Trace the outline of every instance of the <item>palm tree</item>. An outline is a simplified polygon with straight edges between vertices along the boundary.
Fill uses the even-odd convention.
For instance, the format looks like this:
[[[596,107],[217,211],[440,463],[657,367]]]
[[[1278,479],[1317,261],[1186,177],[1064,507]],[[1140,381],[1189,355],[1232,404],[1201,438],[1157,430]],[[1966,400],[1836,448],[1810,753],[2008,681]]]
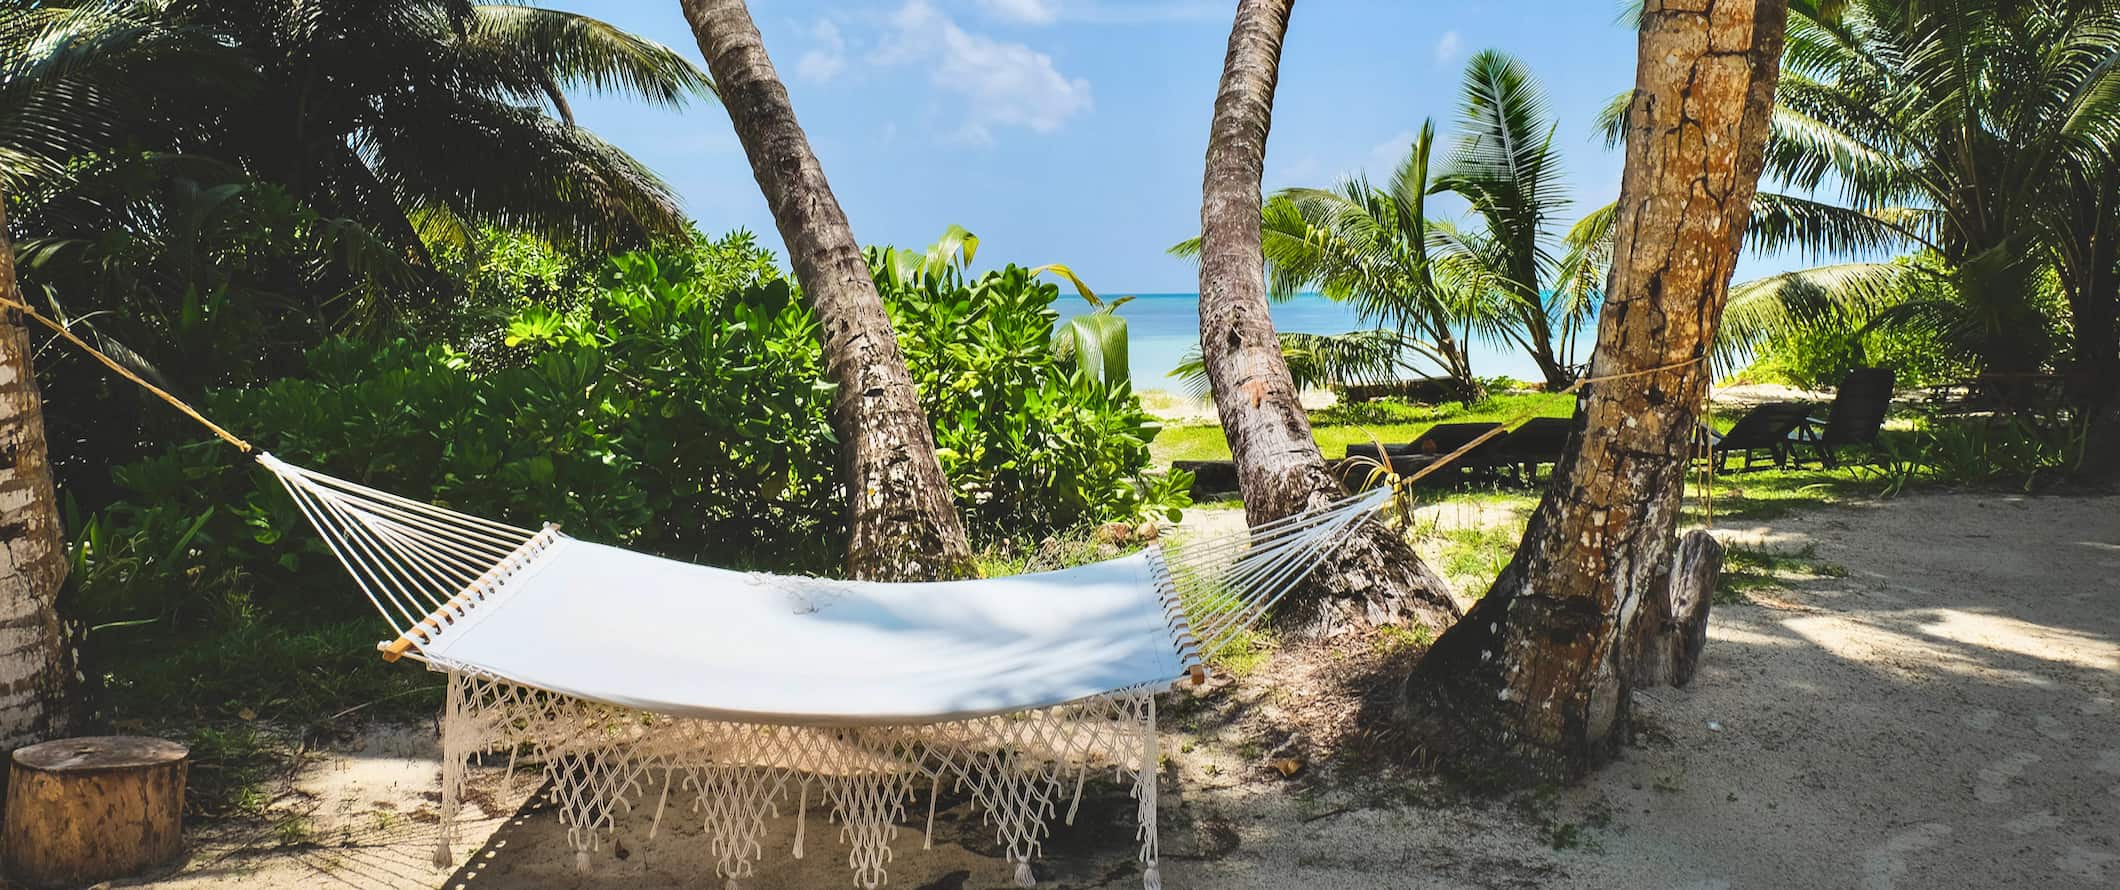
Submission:
[[[1569,207],[1557,153],[1550,142],[1555,127],[1538,86],[1521,62],[1490,49],[1470,59],[1464,77],[1461,134],[1439,174],[1431,175],[1435,132],[1427,121],[1390,178],[1382,187],[1359,175],[1328,189],[1298,188],[1280,191],[1263,209],[1263,244],[1272,296],[1282,300],[1307,287],[1352,304],[1363,319],[1397,331],[1410,354],[1429,361],[1469,396],[1477,387],[1467,350],[1474,336],[1520,348],[1530,356],[1550,389],[1573,382],[1576,340],[1601,299],[1611,208],[1600,210],[1563,233],[1553,227]],[[1464,226],[1430,216],[1426,197],[1448,190],[1470,202],[1477,225]],[[1198,238],[1171,248],[1180,257],[1198,254]]]
[[[1280,54],[1294,0],[1240,0],[1235,13],[1208,138],[1201,217],[1199,306],[1203,361],[1223,428],[1230,444],[1248,519],[1254,525],[1316,508],[1339,497],[1342,489],[1323,463],[1269,315],[1262,244],[1260,187]],[[1275,622],[1299,632],[1325,633],[1342,627],[1394,622],[1408,615],[1431,627],[1447,627],[1458,615],[1446,585],[1415,556],[1402,538],[1380,523],[1370,520],[1351,536],[1274,615]]]
[[[0,1],[0,159],[7,187],[49,203],[75,180],[125,159],[150,160],[166,173],[246,179],[282,186],[326,217],[354,219],[422,265],[433,239],[467,239],[482,225],[529,232],[582,249],[605,250],[682,232],[685,220],[667,186],[632,158],[574,123],[566,98],[568,90],[618,91],[672,107],[713,92],[707,76],[671,50],[586,16],[522,5],[423,0],[303,3],[286,0],[83,0],[70,4]],[[93,217],[74,231],[108,231]]]
[[[830,417],[839,440],[850,510],[849,574],[870,580],[928,580],[964,577],[976,572],[964,527],[953,505],[929,424],[868,264],[796,118],[787,93],[742,0],[686,0],[682,5],[783,239],[804,298],[820,322],[826,374],[836,388]],[[970,235],[955,228],[928,256],[927,264],[947,269]]]
[[[1362,320],[1389,329],[1403,354],[1431,363],[1467,399],[1477,391],[1467,344],[1473,323],[1491,318],[1482,314],[1484,288],[1467,281],[1465,264],[1445,264],[1430,258],[1431,242],[1438,240],[1425,211],[1435,127],[1427,121],[1386,185],[1377,187],[1365,176],[1350,177],[1331,189],[1297,188],[1279,191],[1262,209],[1262,250],[1266,260],[1269,298],[1283,302],[1308,288],[1351,305]],[[1300,355],[1321,353],[1364,359],[1378,358],[1370,348],[1383,341],[1372,332],[1359,330],[1332,344],[1309,337],[1285,351],[1292,362]],[[1405,361],[1395,354],[1386,361],[1316,362],[1316,369],[1343,368],[1354,377],[1395,370]],[[1193,238],[1172,247],[1171,254],[1198,257],[1201,239]],[[1344,382],[1343,375],[1328,375],[1329,382]]]
[[[1705,364],[1728,291],[1761,166],[1784,27],[1784,0],[1725,0],[1700,11],[1650,7],[1641,19],[1637,72],[1621,192],[1613,222],[1611,289],[1600,318],[1583,427],[1572,439],[1511,563],[1470,613],[1432,646],[1404,688],[1429,749],[1485,779],[1524,784],[1576,777],[1612,757],[1628,734],[1631,668],[1624,645],[1659,575],[1671,563],[1680,494],[1710,374]]]
[[[1588,256],[1554,227],[1570,207],[1559,156],[1551,141],[1557,125],[1549,116],[1543,94],[1525,64],[1497,50],[1475,53],[1465,69],[1457,143],[1432,190],[1454,192],[1467,200],[1481,225],[1476,231],[1445,226],[1440,234],[1455,256],[1500,294],[1502,309],[1514,323],[1490,326],[1492,333],[1516,344],[1530,356],[1549,388],[1560,389],[1573,382],[1571,343],[1595,308],[1598,271],[1583,268]]]
[[[2113,147],[2120,134],[2120,7],[2106,0],[2041,3],[1950,0],[1912,4],[1880,0],[1794,0],[1767,170],[1788,189],[1837,192],[1838,203],[1763,195],[1750,238],[1756,247],[1797,247],[1825,254],[1912,248],[1931,259],[1921,262],[1843,262],[1785,273],[1740,286],[1731,302],[1728,337],[1740,349],[1782,331],[1805,326],[1912,325],[1931,330],[1996,374],[2034,372],[2054,355],[2056,344],[2044,335],[2066,300],[2080,381],[2120,379],[2112,320],[2120,311],[2113,243]],[[2078,387],[2104,393],[2111,385]]]
[[[48,458],[39,392],[31,366],[31,341],[19,312],[0,308],[0,451],[9,457],[0,467],[0,547],[8,553],[0,568],[0,686],[0,750],[9,750],[62,733],[67,719],[64,706],[68,674],[63,636],[54,603],[69,566],[61,542],[57,502]],[[0,186],[0,300],[19,305],[22,299],[15,282],[12,246],[7,235],[5,188]]]

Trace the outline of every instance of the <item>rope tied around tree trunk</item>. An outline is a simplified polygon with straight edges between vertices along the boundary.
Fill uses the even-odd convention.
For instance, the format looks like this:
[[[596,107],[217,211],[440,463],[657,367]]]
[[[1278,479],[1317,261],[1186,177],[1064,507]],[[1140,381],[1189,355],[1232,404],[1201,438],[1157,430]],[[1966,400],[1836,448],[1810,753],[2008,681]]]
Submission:
[[[0,298],[0,307],[18,312],[44,326],[82,350],[122,377],[136,384],[203,426],[216,436],[234,446],[246,455],[256,453],[254,446],[210,420],[187,403],[145,379],[81,338],[62,324],[43,315],[29,305],[12,299]]]

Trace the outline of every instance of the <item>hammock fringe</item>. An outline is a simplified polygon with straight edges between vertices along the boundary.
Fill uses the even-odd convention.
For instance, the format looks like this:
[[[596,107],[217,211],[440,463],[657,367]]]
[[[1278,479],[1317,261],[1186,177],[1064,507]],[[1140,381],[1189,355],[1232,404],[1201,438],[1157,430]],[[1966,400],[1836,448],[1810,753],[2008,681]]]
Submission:
[[[579,868],[586,869],[620,829],[620,816],[653,799],[658,816],[673,795],[699,820],[718,879],[752,878],[765,850],[768,820],[780,816],[782,803],[794,803],[793,857],[801,858],[811,785],[821,790],[857,886],[871,890],[886,882],[891,847],[916,788],[926,786],[931,812],[945,784],[967,792],[1020,876],[1029,874],[1062,798],[1082,769],[1110,767],[1119,781],[1133,784],[1141,862],[1152,871],[1157,860],[1157,796],[1156,687],[1123,690],[1054,708],[922,725],[832,728],[733,723],[662,715],[601,704],[470,673],[451,672],[443,722],[443,780],[438,864],[460,845],[461,803],[472,757],[486,751],[522,751],[541,766]]]
[[[511,777],[516,754],[541,764],[579,868],[586,871],[634,806],[656,791],[649,837],[657,834],[674,794],[707,835],[717,877],[732,881],[751,876],[763,854],[767,824],[792,797],[795,824],[791,855],[801,859],[812,784],[839,833],[856,886],[873,889],[885,882],[892,842],[923,779],[928,791],[930,844],[935,806],[945,780],[984,815],[1023,887],[1034,882],[1031,865],[1071,789],[1065,819],[1073,821],[1086,771],[1108,766],[1133,786],[1144,888],[1160,887],[1156,834],[1158,745],[1155,698],[1240,637],[1315,569],[1320,554],[1390,501],[1390,487],[1375,489],[1317,510],[1221,536],[1168,535],[1146,556],[1138,603],[1161,611],[1164,661],[1177,669],[1160,679],[1054,704],[1028,703],[961,716],[835,722],[716,719],[728,712],[666,713],[539,687],[442,653],[504,608],[513,593],[551,566],[568,541],[553,525],[534,531],[427,504],[291,465],[262,453],[258,462],[275,475],[397,637],[378,644],[386,659],[413,658],[450,677],[443,724],[442,807],[435,862],[451,862],[470,760],[478,751],[509,750]],[[754,574],[747,579],[811,610],[858,589],[853,582]]]

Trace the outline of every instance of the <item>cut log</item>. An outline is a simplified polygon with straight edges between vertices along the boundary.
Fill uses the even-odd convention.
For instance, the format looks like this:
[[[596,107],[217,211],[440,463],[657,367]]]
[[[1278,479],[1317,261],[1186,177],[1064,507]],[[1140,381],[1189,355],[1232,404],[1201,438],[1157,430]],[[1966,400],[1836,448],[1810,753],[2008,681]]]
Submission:
[[[186,780],[188,749],[170,741],[140,737],[93,737],[57,740],[15,750],[5,811],[5,857],[8,874],[16,881],[32,887],[75,887],[132,875],[174,859],[182,850],[181,818]]]
[[[1705,644],[1710,607],[1718,580],[1723,556],[1723,546],[1704,530],[1694,530],[1681,538],[1671,569],[1659,583],[1651,585],[1653,592],[1638,614],[1633,663],[1633,683],[1636,688],[1649,688],[1666,685],[1681,687],[1691,683]]]

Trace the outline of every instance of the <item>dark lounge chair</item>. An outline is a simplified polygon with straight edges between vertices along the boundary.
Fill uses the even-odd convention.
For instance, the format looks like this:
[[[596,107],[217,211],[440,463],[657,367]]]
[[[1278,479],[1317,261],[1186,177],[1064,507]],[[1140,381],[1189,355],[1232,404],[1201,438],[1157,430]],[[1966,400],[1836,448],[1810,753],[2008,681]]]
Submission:
[[[1433,426],[1412,443],[1411,451],[1418,454],[1433,455],[1444,455],[1452,453],[1488,433],[1501,428],[1502,424],[1489,422],[1476,423],[1444,423]],[[1488,464],[1500,449],[1508,434],[1504,433],[1481,443],[1470,451],[1454,460],[1452,465],[1464,467]]]
[[[1574,426],[1574,420],[1569,418],[1541,417],[1528,420],[1504,436],[1496,456],[1496,462],[1516,468],[1520,481],[1527,485],[1535,481],[1539,465],[1557,463],[1562,455]]]
[[[1894,392],[1895,374],[1888,368],[1859,368],[1850,372],[1841,383],[1825,418],[1808,418],[1793,434],[1796,443],[1811,448],[1825,468],[1834,468],[1839,465],[1836,449],[1853,445],[1874,446],[1888,411]]]
[[[1767,451],[1776,467],[1786,467],[1794,434],[1807,420],[1812,407],[1808,403],[1778,402],[1758,405],[1745,414],[1727,433],[1718,434],[1710,430],[1706,431],[1709,441],[1711,459],[1721,466],[1731,452],[1741,452],[1745,455],[1741,470],[1753,469],[1755,451]]]
[[[1356,443],[1348,446],[1337,471],[1342,483],[1352,488],[1368,488],[1380,481],[1373,478],[1378,467],[1388,464],[1391,472],[1401,476],[1409,476],[1435,460],[1434,455],[1425,455],[1414,452],[1412,443],[1383,445],[1381,451],[1376,443]]]
[[[1365,475],[1388,458],[1392,472],[1402,476],[1408,476],[1453,453],[1490,431],[1503,429],[1499,423],[1444,423],[1430,428],[1411,443],[1384,445],[1381,455],[1375,443],[1360,443],[1348,446],[1340,471],[1343,482],[1355,486],[1365,486]],[[1506,432],[1478,444],[1466,453],[1455,458],[1439,472],[1438,476],[1453,480],[1462,477],[1466,471],[1490,470],[1501,463],[1497,458],[1507,436]],[[1441,483],[1445,478],[1429,477]]]

